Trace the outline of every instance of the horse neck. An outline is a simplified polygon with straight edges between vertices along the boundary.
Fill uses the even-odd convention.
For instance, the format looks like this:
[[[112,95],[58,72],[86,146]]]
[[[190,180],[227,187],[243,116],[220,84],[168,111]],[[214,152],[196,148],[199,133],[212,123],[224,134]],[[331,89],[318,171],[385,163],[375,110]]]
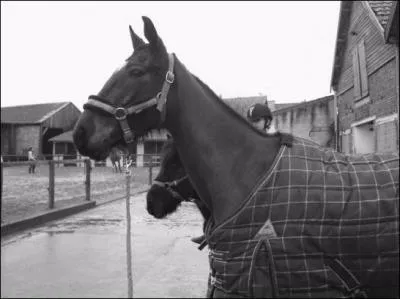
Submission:
[[[211,211],[215,224],[219,224],[234,213],[250,194],[256,183],[271,165],[279,147],[279,137],[267,137],[259,132],[243,119],[238,116],[225,105],[211,92],[201,85],[189,71],[176,58],[176,82],[170,92],[169,98],[167,102],[166,127],[172,135],[183,164],[201,200],[205,202]]]

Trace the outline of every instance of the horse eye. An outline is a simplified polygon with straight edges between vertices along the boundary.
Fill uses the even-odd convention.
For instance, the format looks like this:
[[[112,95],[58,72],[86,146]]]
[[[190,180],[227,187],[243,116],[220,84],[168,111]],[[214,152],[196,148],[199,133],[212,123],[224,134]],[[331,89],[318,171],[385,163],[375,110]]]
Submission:
[[[139,69],[132,69],[134,70],[130,70],[129,73],[131,76],[140,77],[144,75],[145,73],[145,72]]]

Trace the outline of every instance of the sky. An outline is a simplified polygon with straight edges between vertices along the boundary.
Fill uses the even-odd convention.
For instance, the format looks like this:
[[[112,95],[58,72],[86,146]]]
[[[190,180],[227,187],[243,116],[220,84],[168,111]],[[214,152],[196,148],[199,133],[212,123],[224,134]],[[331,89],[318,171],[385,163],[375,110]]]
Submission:
[[[128,1],[59,1],[1,1],[1,107],[66,101],[72,102],[81,110],[89,95],[98,93],[112,73],[131,55],[133,50],[129,32],[129,24],[144,40],[142,16],[148,16],[153,22],[168,51],[173,52],[188,69],[224,98],[266,95],[270,101],[278,103],[292,103],[311,100],[331,94],[330,84],[339,14],[340,1],[245,1],[200,2],[186,1]]]

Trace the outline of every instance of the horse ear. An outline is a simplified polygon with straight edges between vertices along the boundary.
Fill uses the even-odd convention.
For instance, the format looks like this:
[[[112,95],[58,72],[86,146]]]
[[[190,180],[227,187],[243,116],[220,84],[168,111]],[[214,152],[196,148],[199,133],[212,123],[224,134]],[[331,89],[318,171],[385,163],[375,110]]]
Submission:
[[[142,16],[142,17],[144,24],[144,33],[146,38],[149,42],[151,46],[156,47],[160,46],[163,44],[161,39],[160,39],[153,23],[148,17],[144,16]]]
[[[130,33],[134,50],[140,46],[144,45],[146,43],[133,31],[131,26],[129,26]]]

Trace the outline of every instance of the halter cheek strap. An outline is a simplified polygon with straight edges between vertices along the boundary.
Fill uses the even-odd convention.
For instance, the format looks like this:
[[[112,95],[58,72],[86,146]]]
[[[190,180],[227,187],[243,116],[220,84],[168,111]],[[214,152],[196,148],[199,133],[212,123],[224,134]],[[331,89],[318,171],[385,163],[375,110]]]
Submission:
[[[127,119],[127,116],[140,113],[144,109],[154,106],[160,111],[161,123],[165,122],[166,112],[166,106],[167,96],[171,85],[174,81],[175,77],[173,72],[174,66],[174,59],[173,54],[168,54],[169,61],[169,65],[161,91],[154,97],[144,102],[124,108],[125,107],[117,107],[109,103],[109,101],[98,96],[90,95],[87,103],[82,107],[85,109],[95,108],[101,110],[114,117],[119,121],[123,134],[124,139],[128,146],[134,141],[134,134],[129,126]]]
[[[164,182],[156,180],[153,181],[153,184],[165,189],[169,192],[175,197],[179,199],[181,201],[186,201],[193,202],[193,199],[183,197],[180,193],[173,189],[176,187],[185,180],[189,178],[188,177],[187,175],[179,179],[175,180],[171,182],[170,181],[166,182]]]
[[[165,77],[165,81],[164,82],[160,93],[156,95],[157,101],[157,110],[159,110],[161,114],[161,120],[162,124],[165,120],[166,114],[166,105],[167,97],[170,87],[173,83],[175,79],[175,76],[173,72],[174,66],[174,58],[172,54],[168,54],[169,56],[169,67]]]

